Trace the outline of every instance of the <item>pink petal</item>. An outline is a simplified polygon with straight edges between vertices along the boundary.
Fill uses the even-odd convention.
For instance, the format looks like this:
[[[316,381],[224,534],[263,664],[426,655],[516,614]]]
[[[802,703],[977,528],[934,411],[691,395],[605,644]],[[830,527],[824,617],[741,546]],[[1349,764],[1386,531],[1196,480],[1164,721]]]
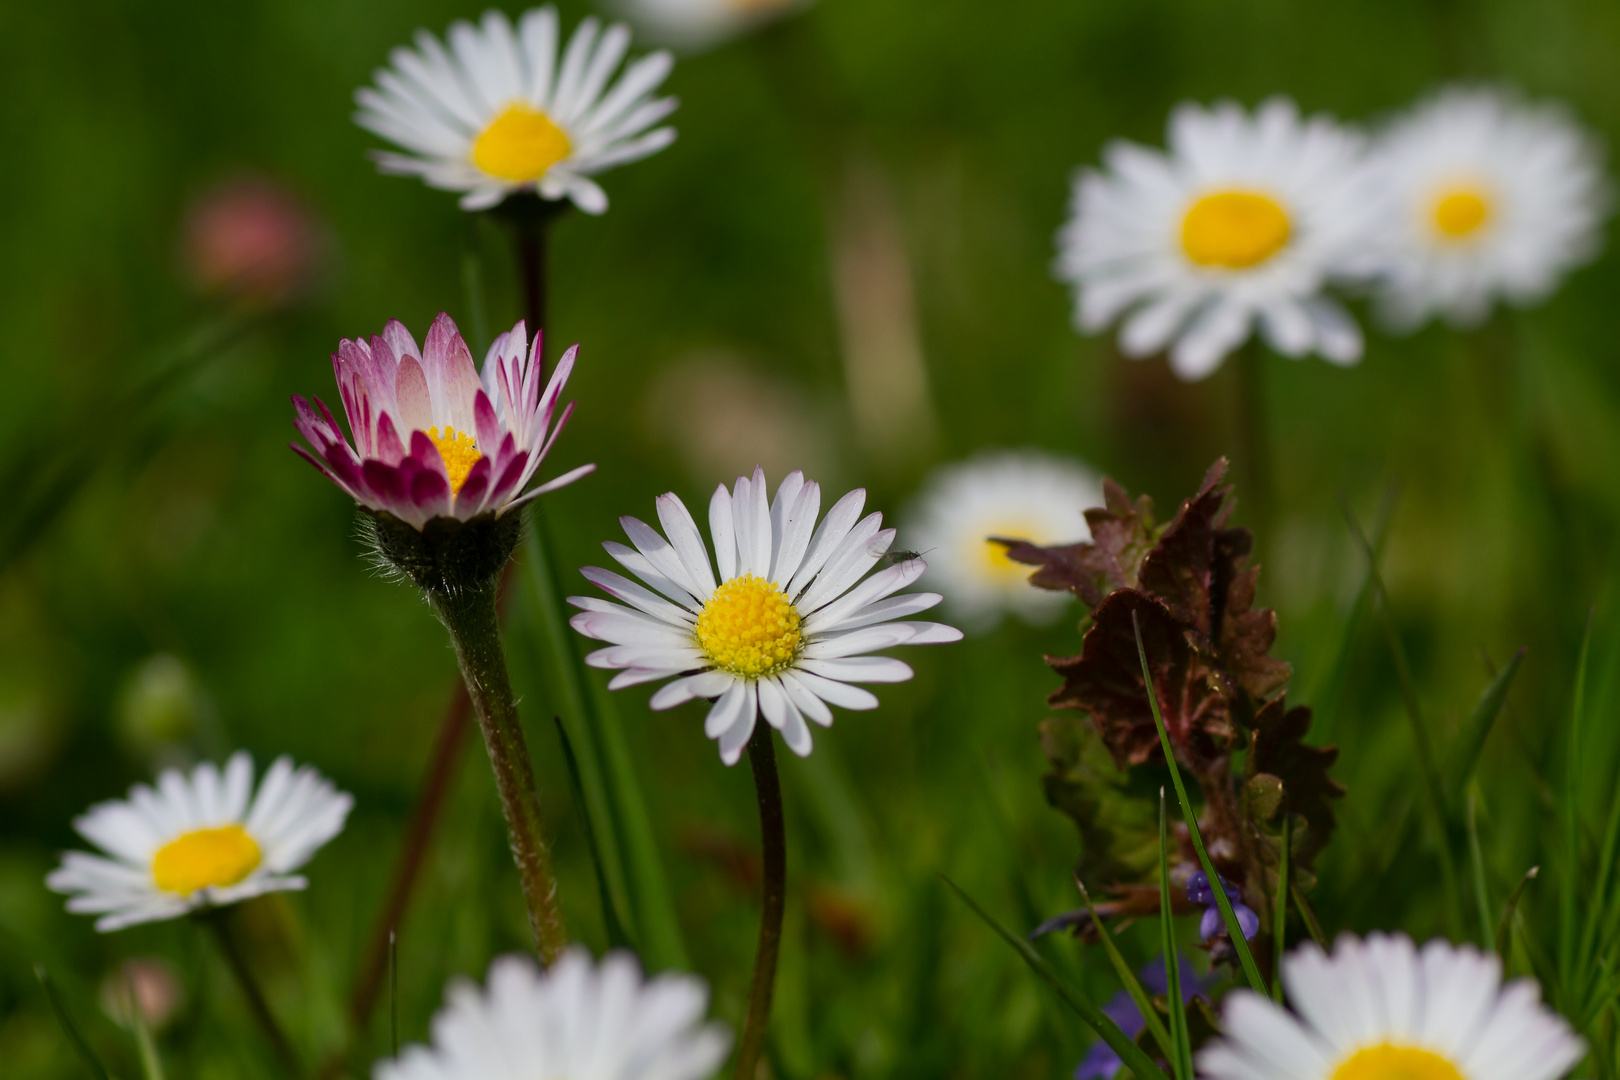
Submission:
[[[382,337],[388,342],[395,357],[402,361],[406,356],[421,358],[421,352],[414,338],[399,320],[390,320],[384,327]]]
[[[480,384],[467,346],[448,315],[441,312],[434,321],[425,341],[423,365],[434,407],[432,415],[460,431],[471,432],[473,428],[473,397]]]
[[[481,457],[470,469],[459,492],[455,496],[455,508],[458,516],[464,519],[475,516],[484,509],[485,497],[489,491],[492,468],[489,457]]]
[[[479,389],[475,395],[473,410],[476,440],[480,449],[487,453],[499,446],[502,432],[494,407],[484,389]]]
[[[402,425],[408,431],[423,431],[434,426],[431,399],[427,381],[420,363],[414,358],[406,357],[401,360],[396,375],[396,398]]]
[[[384,413],[379,417],[377,434],[375,442],[374,456],[391,465],[396,464],[405,454],[404,446],[391,417],[388,413]]]

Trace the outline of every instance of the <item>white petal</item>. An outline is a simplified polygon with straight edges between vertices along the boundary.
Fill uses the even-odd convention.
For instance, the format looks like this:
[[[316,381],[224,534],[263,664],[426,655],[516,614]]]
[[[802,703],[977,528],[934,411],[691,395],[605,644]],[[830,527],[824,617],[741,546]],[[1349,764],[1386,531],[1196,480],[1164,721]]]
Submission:
[[[737,554],[731,495],[722,483],[717,488],[711,499],[709,512],[711,536],[715,551],[716,564],[719,580],[726,581],[737,576],[736,562]]]
[[[855,657],[846,659],[826,660],[805,659],[800,662],[798,669],[836,681],[885,683],[906,681],[913,677],[913,670],[905,662],[885,657]]]

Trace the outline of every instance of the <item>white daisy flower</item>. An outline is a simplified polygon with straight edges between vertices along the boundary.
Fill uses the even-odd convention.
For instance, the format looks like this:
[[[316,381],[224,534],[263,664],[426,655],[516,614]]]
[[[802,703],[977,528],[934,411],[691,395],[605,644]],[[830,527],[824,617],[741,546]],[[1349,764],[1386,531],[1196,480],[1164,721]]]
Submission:
[[[768,22],[809,5],[814,0],[614,0],[613,7],[656,39],[686,51],[700,50],[745,33]]]
[[[854,709],[875,709],[877,697],[852,683],[900,682],[912,678],[912,668],[897,659],[865,655],[895,645],[960,641],[961,631],[935,622],[894,622],[937,605],[942,597],[931,593],[891,596],[919,578],[927,567],[921,558],[907,559],[865,577],[886,555],[896,531],[882,529],[880,512],[860,517],[866,491],[855,489],[836,503],[817,526],[821,488],[796,470],[788,475],[769,502],[764,470],[756,468],[752,478],[739,477],[732,492],[719,485],[708,507],[715,562],[713,566],[692,515],[673,492],[657,497],[657,514],[668,538],[632,516],[619,519],[634,547],[608,542],[604,549],[656,593],[612,571],[586,566],[581,574],[627,606],[589,597],[568,598],[580,611],[570,622],[583,635],[614,643],[587,656],[592,667],[623,670],[609,683],[610,690],[679,675],[652,695],[650,707],[662,710],[695,699],[717,699],[707,714],[705,734],[718,740],[723,762],[737,763],[761,712],[795,753],[808,756],[813,745],[806,718],[827,727],[834,720],[828,704]]]
[[[994,451],[939,469],[931,476],[913,506],[904,533],[909,543],[930,559],[927,579],[944,593],[946,611],[975,630],[990,629],[1009,611],[1034,625],[1050,622],[1072,599],[1069,594],[1031,587],[1027,580],[1035,568],[1011,561],[1002,545],[988,541],[991,536],[1026,539],[1043,546],[1091,539],[1084,511],[1103,503],[1100,477],[1078,461],[1034,451]]]
[[[1121,141],[1105,148],[1105,170],[1084,169],[1074,179],[1070,218],[1058,235],[1057,275],[1075,288],[1077,328],[1092,333],[1123,317],[1119,340],[1123,352],[1140,358],[1169,348],[1172,367],[1183,379],[1203,378],[1249,337],[1255,324],[1273,350],[1295,358],[1314,352],[1335,363],[1354,363],[1363,352],[1360,329],[1344,308],[1321,292],[1331,278],[1364,272],[1365,238],[1376,209],[1360,136],[1324,115],[1302,120],[1292,100],[1272,97],[1250,115],[1233,102],[1179,105],[1168,120],[1168,153]]]
[[[1378,297],[1380,312],[1393,328],[1410,329],[1436,314],[1464,327],[1482,322],[1499,297],[1523,306],[1548,295],[1567,271],[1596,255],[1612,196],[1596,143],[1559,105],[1529,105],[1508,91],[1485,88],[1447,87],[1394,121],[1377,140],[1373,157],[1386,208],[1384,271]]]
[[[399,47],[390,54],[390,67],[377,70],[374,86],[358,90],[356,123],[411,152],[407,154],[380,152],[374,156],[382,171],[419,176],[433,188],[464,192],[460,206],[471,211],[492,207],[514,192],[533,191],[546,201],[567,198],[586,213],[601,214],[608,206],[607,196],[591,177],[610,168],[644,158],[668,146],[676,138],[673,127],[654,127],[677,107],[676,99],[651,97],[673,67],[671,54],[659,51],[630,64],[610,89],[608,83],[629,49],[630,31],[620,23],[603,30],[595,17],[583,19],[558,59],[558,12],[549,5],[524,13],[515,30],[503,13],[491,9],[478,27],[460,20],[448,29],[448,48],[426,31],[417,32],[414,49]]]
[[[1224,1034],[1198,1055],[1198,1075],[1209,1080],[1385,1080],[1395,1077],[1429,1080],[1556,1080],[1584,1058],[1585,1046],[1562,1018],[1540,1004],[1536,983],[1523,979],[1503,986],[1498,957],[1437,939],[1418,951],[1408,937],[1375,934],[1362,941],[1347,935],[1340,938],[1331,957],[1312,943],[1301,947],[1283,961],[1283,981],[1297,1015],[1248,990],[1232,991],[1223,1005]]]
[[[433,1046],[410,1046],[395,1060],[376,1063],[373,1080],[700,1080],[713,1074],[728,1053],[731,1040],[723,1024],[702,1022],[709,1000],[704,981],[692,976],[667,974],[645,981],[634,957],[624,951],[608,955],[598,966],[582,947],[569,948],[547,971],[540,971],[531,958],[513,955],[496,959],[490,966],[486,991],[466,979],[450,984],[446,1006],[432,1020]]]
[[[199,765],[187,776],[172,768],[161,773],[155,789],[142,783],[131,787],[128,799],[99,803],[73,822],[76,830],[107,856],[71,851],[45,880],[48,888],[71,895],[66,908],[73,913],[100,914],[95,929],[106,932],[139,923],[173,918],[199,908],[224,906],[268,892],[305,889],[308,880],[294,873],[342,829],[353,800],[308,765],[296,768],[286,756],[275,760],[254,794],[252,760],[246,752],[237,752],[221,771],[212,762]]]

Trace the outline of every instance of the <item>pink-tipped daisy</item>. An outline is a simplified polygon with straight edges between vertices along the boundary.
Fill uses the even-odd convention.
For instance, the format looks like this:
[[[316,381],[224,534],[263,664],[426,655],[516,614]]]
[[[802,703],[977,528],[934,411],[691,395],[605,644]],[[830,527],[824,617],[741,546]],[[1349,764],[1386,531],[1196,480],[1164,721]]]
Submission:
[[[294,395],[297,427],[314,452],[292,443],[291,447],[365,508],[391,515],[419,530],[434,517],[466,521],[484,514],[500,515],[539,495],[566,485],[595,470],[587,464],[525,491],[570,416],[572,402],[557,415],[557,405],[574,363],[578,345],[568,348],[542,390],[541,334],[530,344],[522,321],[491,343],[480,379],[467,346],[449,316],[442,313],[434,320],[422,349],[399,321],[391,321],[369,341],[344,339],[331,359],[354,443],[352,447],[324,404]]]
[[[586,657],[591,666],[621,670],[609,685],[613,689],[673,677],[651,697],[652,709],[666,709],[694,699],[713,699],[704,732],[718,741],[723,762],[737,763],[761,713],[800,757],[810,754],[812,741],[807,719],[828,727],[834,718],[828,704],[851,709],[875,709],[877,697],[852,683],[900,682],[914,674],[905,662],[868,654],[897,645],[960,641],[962,632],[940,623],[899,620],[937,605],[942,598],[933,592],[892,596],[918,579],[926,568],[922,558],[910,557],[867,576],[887,554],[896,531],[882,529],[880,512],[861,517],[866,492],[859,488],[840,499],[819,523],[820,485],[792,471],[769,500],[763,469],[739,478],[731,492],[719,485],[708,508],[715,555],[712,565],[696,522],[674,493],[659,496],[655,504],[665,535],[631,516],[619,519],[634,547],[605,542],[609,554],[651,589],[606,569],[585,567],[582,575],[624,604],[573,596],[568,602],[583,610],[570,621],[580,633],[613,644]]]

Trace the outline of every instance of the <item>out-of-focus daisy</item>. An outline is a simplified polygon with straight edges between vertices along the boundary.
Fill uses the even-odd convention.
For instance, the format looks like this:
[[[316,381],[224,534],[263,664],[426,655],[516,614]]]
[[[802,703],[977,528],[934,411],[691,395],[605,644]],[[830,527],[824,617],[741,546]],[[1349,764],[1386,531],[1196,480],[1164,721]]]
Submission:
[[[1437,314],[1465,327],[1482,321],[1500,297],[1518,305],[1534,302],[1549,293],[1568,270],[1592,257],[1602,244],[1601,227],[1610,206],[1610,193],[1597,144],[1559,105],[1529,105],[1508,91],[1486,88],[1448,87],[1393,121],[1377,140],[1373,157],[1386,209],[1382,286],[1378,295],[1380,312],[1392,326],[1406,330]]]
[[[490,344],[481,378],[453,321],[443,312],[433,322],[422,349],[401,322],[391,321],[369,341],[344,339],[331,359],[354,443],[352,448],[323,402],[316,398],[314,407],[295,394],[296,425],[314,452],[292,443],[295,450],[364,507],[386,513],[418,529],[437,516],[466,521],[487,512],[498,516],[543,493],[562,487],[595,469],[587,464],[524,492],[572,412],[571,402],[552,423],[578,348],[567,349],[542,390],[541,334],[530,343],[522,320]]]
[[[542,972],[529,957],[499,957],[490,967],[486,990],[464,979],[449,985],[446,1006],[432,1020],[433,1046],[410,1046],[395,1060],[376,1063],[373,1080],[654,1080],[700,1080],[713,1074],[727,1055],[731,1040],[723,1025],[703,1022],[709,997],[705,984],[694,976],[667,974],[646,980],[630,953],[614,953],[595,965],[585,949],[575,946]]]
[[[657,40],[685,50],[698,50],[742,34],[763,24],[809,5],[814,0],[619,0],[611,5]]]
[[[738,478],[732,492],[719,485],[708,507],[715,559],[713,565],[691,513],[673,492],[658,497],[655,507],[666,536],[631,516],[619,519],[634,547],[605,542],[606,551],[654,591],[609,570],[586,566],[582,575],[624,604],[587,597],[568,598],[580,611],[570,622],[583,635],[614,643],[586,657],[596,668],[623,669],[609,684],[613,689],[679,675],[652,696],[651,707],[663,710],[694,699],[715,699],[704,726],[728,766],[738,761],[761,712],[796,754],[809,755],[812,741],[806,718],[828,727],[833,719],[828,703],[851,709],[875,709],[877,697],[852,683],[904,682],[914,672],[898,659],[866,655],[892,646],[960,641],[961,631],[939,623],[898,620],[935,606],[942,597],[931,593],[891,596],[920,578],[926,566],[920,557],[904,560],[865,577],[885,557],[896,531],[881,529],[881,512],[861,517],[866,492],[860,488],[839,499],[818,526],[820,487],[797,471],[789,473],[770,500],[762,468]]]
[[[1223,1012],[1224,1035],[1198,1054],[1198,1074],[1211,1080],[1382,1080],[1391,1076],[1437,1080],[1555,1080],[1583,1058],[1586,1047],[1562,1018],[1540,1004],[1537,985],[1525,979],[1503,986],[1498,957],[1436,939],[1419,951],[1407,937],[1374,934],[1364,941],[1343,935],[1330,956],[1311,943],[1285,958],[1282,976],[1294,1014],[1253,992],[1238,989],[1227,996]]]
[[[657,125],[677,107],[676,99],[651,96],[672,69],[671,54],[657,51],[627,66],[616,82],[608,83],[628,51],[631,32],[620,23],[603,30],[595,17],[582,20],[559,57],[558,16],[550,5],[524,13],[515,29],[500,11],[488,11],[478,26],[460,20],[448,29],[448,48],[425,30],[417,32],[414,49],[399,47],[390,54],[390,66],[376,71],[374,86],[358,90],[356,123],[411,152],[407,154],[380,152],[374,156],[382,171],[419,176],[432,187],[463,192],[463,209],[487,209],[514,192],[533,191],[546,200],[569,199],[588,214],[606,210],[608,198],[592,177],[611,168],[644,158],[668,146],[675,138],[674,128]]]
[[[1074,180],[1070,219],[1059,233],[1056,273],[1076,289],[1076,325],[1092,333],[1123,317],[1119,346],[1130,356],[1146,356],[1169,348],[1172,368],[1185,379],[1203,378],[1249,337],[1255,326],[1273,350],[1295,358],[1313,352],[1337,363],[1353,363],[1362,355],[1361,331],[1342,306],[1321,292],[1331,279],[1365,272],[1367,230],[1377,212],[1360,136],[1323,115],[1302,120],[1293,101],[1273,97],[1250,114],[1231,101],[1208,108],[1189,103],[1176,107],[1168,122],[1168,153],[1121,141],[1105,148],[1105,170],[1083,169]]]
[[[974,630],[990,629],[1006,611],[1035,624],[1049,622],[1069,602],[1069,594],[1033,588],[1027,583],[1032,568],[1009,560],[1003,545],[988,541],[991,536],[1023,538],[1040,545],[1085,541],[1091,537],[1083,512],[1103,503],[1100,478],[1077,461],[1032,451],[983,453],[967,461],[943,467],[931,476],[912,508],[904,534],[908,542],[929,558],[929,581],[942,591],[948,613]]]
[[[307,879],[294,873],[342,829],[353,800],[308,765],[296,768],[286,756],[275,760],[255,792],[250,755],[239,751],[222,770],[206,762],[187,775],[173,769],[160,773],[156,788],[140,783],[131,788],[128,799],[99,803],[74,822],[75,830],[107,854],[65,853],[60,866],[46,877],[48,888],[71,895],[66,907],[73,913],[99,914],[95,929],[106,932],[139,923],[172,918],[196,909],[226,905],[268,892],[306,888]]]

